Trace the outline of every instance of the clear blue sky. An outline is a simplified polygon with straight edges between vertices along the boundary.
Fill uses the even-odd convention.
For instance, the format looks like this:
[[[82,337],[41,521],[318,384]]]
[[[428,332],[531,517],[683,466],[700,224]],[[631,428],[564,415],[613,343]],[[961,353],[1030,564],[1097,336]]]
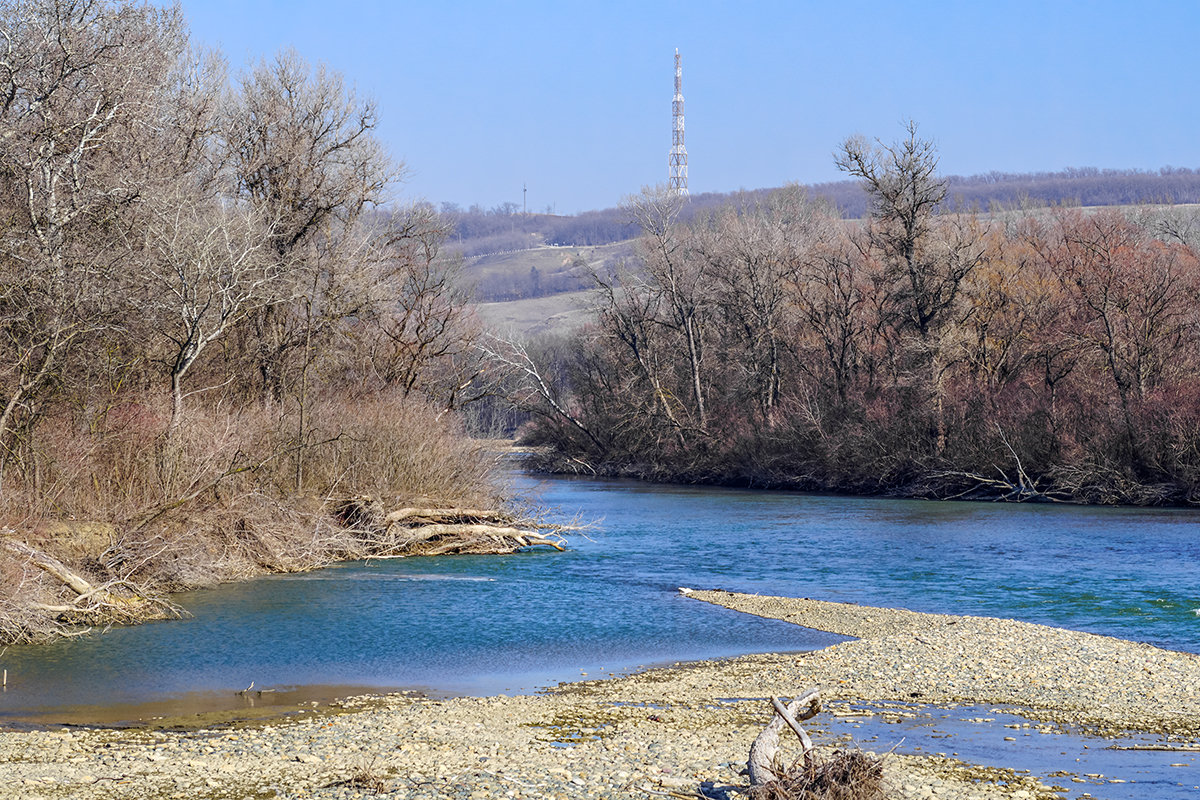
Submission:
[[[510,0],[506,2],[325,0],[182,0],[195,41],[224,50],[234,72],[289,45],[311,61],[323,61],[380,106],[380,138],[411,171],[402,197],[488,206],[522,201],[522,185],[527,183],[529,210],[569,213],[612,206],[644,186],[667,181],[674,49],[683,56],[690,186],[692,193],[839,180],[831,155],[841,140],[855,132],[894,141],[909,117],[938,145],[943,174],[1056,170],[1071,166],[1154,169],[1167,165],[1200,168],[1200,83],[1196,78],[1200,4],[1197,0],[912,2],[704,2]]]

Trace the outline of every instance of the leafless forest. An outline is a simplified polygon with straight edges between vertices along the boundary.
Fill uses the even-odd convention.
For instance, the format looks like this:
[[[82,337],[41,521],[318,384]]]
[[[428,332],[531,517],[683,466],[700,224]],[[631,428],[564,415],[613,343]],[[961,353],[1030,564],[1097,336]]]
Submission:
[[[537,415],[527,436],[553,449],[545,464],[554,469],[672,480],[922,496],[1187,505],[1200,499],[1200,223],[1194,207],[1162,205],[1114,209],[1020,208],[981,216],[946,211],[949,183],[938,176],[936,151],[912,123],[893,144],[854,137],[841,144],[836,163],[865,188],[869,203],[866,220],[849,222],[800,188],[749,196],[684,220],[680,198],[647,191],[628,207],[643,229],[640,266],[600,282],[604,298],[598,323],[565,345],[519,356],[528,367],[522,402]]]
[[[400,207],[391,193],[405,171],[375,139],[376,110],[332,72],[288,51],[231,76],[220,54],[193,48],[179,10],[112,0],[16,0],[0,4],[0,238],[0,639],[18,639],[70,620],[121,621],[165,610],[146,605],[151,592],[273,570],[303,568],[370,550],[336,523],[330,504],[352,495],[488,509],[497,501],[485,457],[459,432],[454,414],[483,365],[477,324],[454,281],[456,261],[439,257],[448,229],[430,207]]]
[[[1185,205],[1074,209],[1028,203],[1021,180],[1127,183],[1135,194],[1161,186],[1184,196],[1197,181],[1192,171],[1044,176],[992,176],[1000,202],[975,215],[967,184],[938,177],[935,149],[912,125],[894,145],[852,137],[837,155],[864,219],[826,190],[787,189],[686,201],[649,189],[620,210],[564,218],[396,202],[405,168],[376,139],[377,110],[331,71],[288,51],[232,75],[221,55],[192,46],[179,7],[157,8],[123,0],[0,0],[0,576],[0,642],[176,612],[162,592],[274,570],[301,569],[394,546],[396,513],[438,536],[449,526],[513,528],[482,452],[464,433],[464,408],[476,423],[505,425],[508,403],[528,416],[525,438],[546,446],[543,467],[594,474],[875,493],[1150,504],[1195,502],[1200,496],[1200,222]],[[533,241],[607,243],[641,229],[639,250],[620,267],[592,270],[599,318],[569,339],[531,342],[483,330],[462,281],[463,255]],[[520,276],[538,287],[537,269]]]

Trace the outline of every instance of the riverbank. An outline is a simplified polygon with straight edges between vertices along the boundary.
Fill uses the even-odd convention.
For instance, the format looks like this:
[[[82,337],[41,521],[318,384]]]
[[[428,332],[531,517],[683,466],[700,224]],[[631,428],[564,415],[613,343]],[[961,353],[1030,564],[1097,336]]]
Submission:
[[[371,396],[333,394],[315,401],[305,414],[312,443],[299,447],[274,411],[254,405],[190,409],[186,422],[163,433],[162,407],[137,405],[141,422],[102,434],[103,444],[73,440],[94,426],[77,423],[55,441],[85,460],[60,473],[46,466],[42,489],[7,473],[0,499],[0,647],[77,635],[83,628],[130,624],[185,615],[170,594],[270,574],[312,571],[336,562],[371,557],[452,553],[503,553],[538,545],[561,548],[560,526],[549,524],[505,488],[497,443],[469,439],[455,416],[416,398],[385,392]]]
[[[699,486],[712,488],[795,492],[850,497],[948,501],[987,502],[1142,508],[1196,508],[1195,491],[1191,484],[1166,482],[1141,483],[1114,469],[1093,474],[1083,467],[1065,467],[1024,480],[1011,480],[1001,473],[975,472],[970,465],[933,470],[920,463],[897,464],[882,470],[858,470],[849,465],[830,470],[827,464],[793,464],[788,461],[795,449],[765,457],[778,442],[746,444],[738,451],[760,454],[751,464],[725,463],[718,457],[707,461],[694,453],[680,458],[682,464],[670,459],[597,459],[584,452],[556,449],[554,445],[539,441],[521,445],[526,458],[524,469],[535,475],[635,481],[648,484]]]
[[[45,550],[29,546],[15,531],[0,527],[0,568],[6,555],[11,561],[12,570],[43,579],[41,586],[25,587],[26,581],[14,581],[11,596],[0,597],[0,646],[87,634],[90,628],[133,624],[186,616],[188,611],[174,602],[165,590],[181,591],[221,582],[245,580],[264,574],[309,572],[339,561],[459,554],[501,555],[541,546],[564,551],[568,526],[550,523],[500,508],[428,507],[396,503],[389,507],[376,497],[360,496],[320,504],[311,499],[308,519],[320,536],[313,536],[295,525],[273,545],[293,544],[288,559],[263,559],[235,570],[216,564],[203,578],[186,581],[176,578],[143,585],[124,580],[96,578],[106,570],[99,562],[104,556],[106,536],[95,537],[82,548],[64,547],[63,542],[79,541],[79,532],[113,527],[91,523],[61,524],[57,536]],[[62,559],[51,553],[52,549],[68,552]],[[53,603],[45,602],[45,595],[56,592]],[[158,554],[145,562],[155,568]]]
[[[838,744],[846,733],[820,735],[826,720],[865,712],[862,703],[1004,703],[1029,709],[1032,718],[1111,731],[1130,729],[1160,734],[1175,746],[1200,734],[1200,657],[1129,642],[1005,620],[937,615],[832,603],[694,591],[697,599],[859,638],[811,653],[749,656],[724,661],[674,665],[621,678],[566,684],[534,696],[438,699],[398,696],[353,699],[309,709],[283,720],[183,731],[73,729],[0,732],[0,797],[43,798],[301,797],[350,798],[382,790],[395,797],[652,797],[649,791],[689,793],[703,787],[714,797],[735,797],[749,746],[769,717],[768,694],[792,695],[817,684],[826,694],[826,710],[811,723],[821,745]],[[894,798],[1039,798],[1057,795],[1027,775],[955,762],[953,741],[947,741],[945,756],[887,756],[887,776]]]

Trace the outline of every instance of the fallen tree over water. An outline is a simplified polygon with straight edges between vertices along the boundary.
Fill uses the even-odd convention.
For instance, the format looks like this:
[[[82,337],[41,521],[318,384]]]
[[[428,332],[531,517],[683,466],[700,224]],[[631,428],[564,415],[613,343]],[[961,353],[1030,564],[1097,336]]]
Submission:
[[[429,508],[405,507],[388,512],[380,500],[368,496],[343,500],[338,507],[337,516],[367,544],[372,552],[368,556],[380,557],[410,555],[476,554],[508,554],[528,547],[546,546],[562,552],[566,548],[562,533],[571,526],[552,525],[501,510],[458,508]]]
[[[131,527],[126,533],[111,525],[71,521],[56,523],[49,534],[43,527],[22,531],[0,528],[0,575],[6,591],[0,595],[0,642],[28,642],[81,633],[89,629],[186,616],[187,612],[167,597],[173,591],[274,572],[302,572],[343,560],[460,554],[508,554],[536,546],[565,550],[565,533],[574,526],[548,523],[535,517],[503,510],[459,507],[403,506],[390,511],[380,499],[361,496],[330,502],[311,512],[277,506],[279,517],[274,527],[249,525],[244,516],[232,521],[217,519],[190,529],[191,535],[147,535]],[[85,535],[102,528],[104,536]]]

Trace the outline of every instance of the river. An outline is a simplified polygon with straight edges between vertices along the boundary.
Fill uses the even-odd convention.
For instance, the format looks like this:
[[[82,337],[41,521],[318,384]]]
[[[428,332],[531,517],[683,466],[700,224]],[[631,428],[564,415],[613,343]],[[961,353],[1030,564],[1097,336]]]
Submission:
[[[560,681],[618,673],[651,664],[763,651],[797,651],[825,646],[838,638],[680,598],[679,586],[801,596],[940,612],[1005,616],[1138,640],[1200,653],[1200,540],[1196,511],[932,502],[666,486],[614,481],[518,478],[521,488],[537,491],[543,504],[600,523],[588,538],[575,536],[568,552],[531,552],[508,556],[417,558],[348,563],[311,573],[270,577],[179,595],[193,618],[127,628],[41,647],[12,647],[0,659],[9,681],[0,698],[0,718],[23,718],[37,712],[188,698],[223,703],[253,681],[258,688],[328,687],[327,692],[392,689],[474,694],[526,691]]]

